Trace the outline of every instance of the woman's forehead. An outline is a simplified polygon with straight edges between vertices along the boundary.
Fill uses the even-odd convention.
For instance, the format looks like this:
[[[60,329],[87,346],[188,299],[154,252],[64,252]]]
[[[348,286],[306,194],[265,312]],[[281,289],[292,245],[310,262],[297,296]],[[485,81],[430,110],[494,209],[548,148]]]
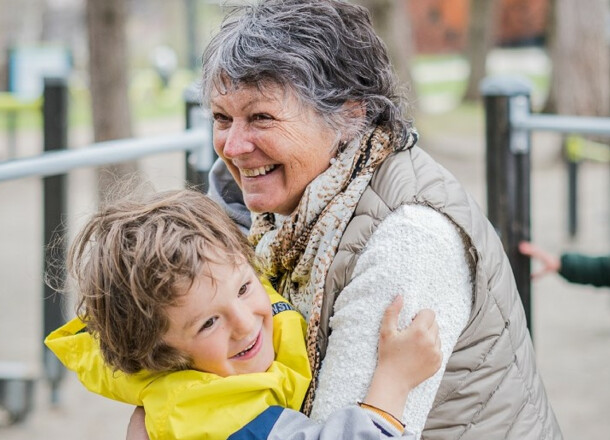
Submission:
[[[224,81],[222,84],[218,84],[212,88],[210,95],[210,100],[213,105],[226,100],[233,101],[237,99],[250,102],[270,102],[283,103],[289,100],[293,100],[297,102],[301,102],[297,94],[292,88],[276,82],[267,81],[254,84],[246,83],[228,83]]]

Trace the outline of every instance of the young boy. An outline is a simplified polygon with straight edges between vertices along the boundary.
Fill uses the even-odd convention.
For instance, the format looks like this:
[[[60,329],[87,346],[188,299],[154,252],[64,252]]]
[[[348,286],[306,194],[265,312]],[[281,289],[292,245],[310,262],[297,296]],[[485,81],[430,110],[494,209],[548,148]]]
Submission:
[[[102,210],[88,222],[69,251],[67,267],[79,293],[79,316],[48,336],[45,342],[68,368],[75,371],[88,390],[146,409],[146,429],[151,439],[293,439],[415,438],[395,416],[401,415],[409,391],[439,369],[441,353],[437,327],[432,311],[421,311],[408,328],[398,331],[396,327],[402,301],[396,300],[389,306],[382,323],[378,365],[364,402],[337,411],[323,424],[316,424],[298,412],[311,378],[304,341],[305,321],[265,280],[259,280],[252,251],[243,235],[223,211],[201,193],[189,190],[163,192],[140,202],[120,202]]]

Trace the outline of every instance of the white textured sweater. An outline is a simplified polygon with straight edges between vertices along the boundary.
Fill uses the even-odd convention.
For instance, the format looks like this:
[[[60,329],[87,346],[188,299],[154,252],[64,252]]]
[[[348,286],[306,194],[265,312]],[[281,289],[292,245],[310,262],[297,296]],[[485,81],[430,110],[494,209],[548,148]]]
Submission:
[[[354,270],[352,280],[338,296],[330,323],[332,331],[319,377],[319,383],[311,417],[317,420],[324,420],[334,411],[364,398],[376,364],[379,327],[384,311],[397,294],[403,294],[404,302],[399,325],[407,325],[415,314],[424,307],[435,310],[442,344],[443,360],[440,370],[410,393],[403,417],[408,428],[420,436],[431,408],[448,360],[459,337],[470,316],[472,301],[472,285],[463,242],[454,224],[443,215],[428,207],[416,205],[405,205],[385,219],[371,237]]]

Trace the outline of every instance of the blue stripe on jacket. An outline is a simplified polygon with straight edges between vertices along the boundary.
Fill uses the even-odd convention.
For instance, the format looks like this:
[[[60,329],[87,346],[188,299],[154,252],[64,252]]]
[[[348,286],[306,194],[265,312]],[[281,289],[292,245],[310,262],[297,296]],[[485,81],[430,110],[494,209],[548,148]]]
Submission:
[[[257,417],[242,428],[231,435],[227,440],[266,440],[274,426],[284,409],[282,406],[271,406],[261,413]]]

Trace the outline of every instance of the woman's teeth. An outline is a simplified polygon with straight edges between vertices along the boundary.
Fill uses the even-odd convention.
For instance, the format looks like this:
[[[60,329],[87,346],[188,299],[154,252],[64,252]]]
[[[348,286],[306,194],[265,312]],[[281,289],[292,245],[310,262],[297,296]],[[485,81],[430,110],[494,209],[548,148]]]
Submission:
[[[241,169],[242,174],[247,177],[254,177],[264,175],[276,168],[277,165],[266,165],[261,167],[252,169]]]

